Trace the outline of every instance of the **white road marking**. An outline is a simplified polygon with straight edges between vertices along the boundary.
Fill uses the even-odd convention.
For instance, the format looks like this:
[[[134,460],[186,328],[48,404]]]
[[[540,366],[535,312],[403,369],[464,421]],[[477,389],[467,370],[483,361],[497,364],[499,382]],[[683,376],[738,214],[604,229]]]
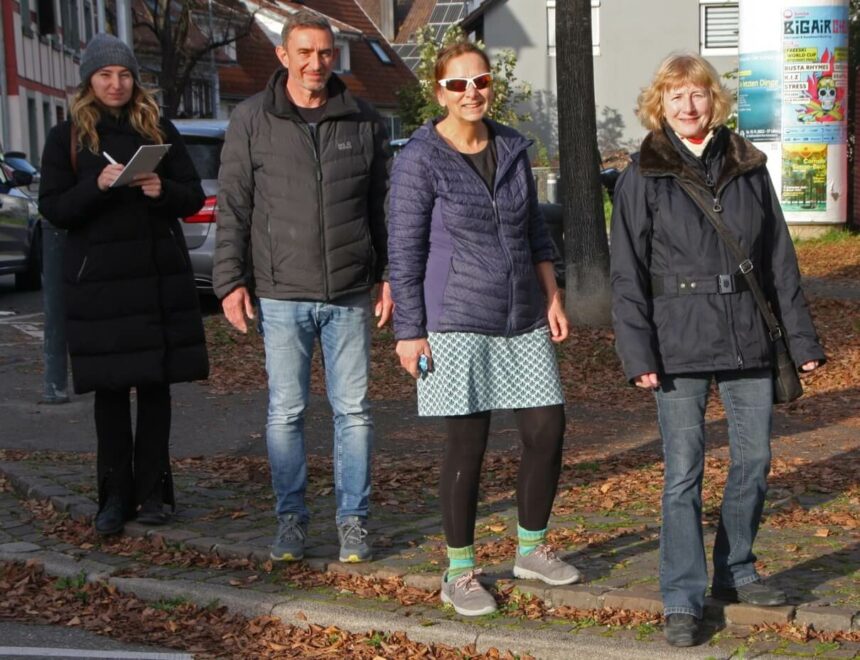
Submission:
[[[11,326],[32,337],[41,341],[44,340],[44,332],[42,328],[33,324],[13,323]]]
[[[45,313],[40,312],[22,315],[9,311],[4,311],[0,310],[0,324],[13,324],[22,321],[43,317]]]

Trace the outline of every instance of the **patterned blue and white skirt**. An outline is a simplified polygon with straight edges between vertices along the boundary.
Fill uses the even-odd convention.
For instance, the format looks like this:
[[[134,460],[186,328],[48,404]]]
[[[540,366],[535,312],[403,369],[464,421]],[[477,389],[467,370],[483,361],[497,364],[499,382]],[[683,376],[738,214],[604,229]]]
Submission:
[[[512,337],[504,337],[462,332],[430,333],[428,339],[432,351],[433,371],[417,380],[418,416],[448,416],[463,415],[486,410],[528,408],[562,404],[564,400],[556,357],[548,327],[542,327],[529,333]]]

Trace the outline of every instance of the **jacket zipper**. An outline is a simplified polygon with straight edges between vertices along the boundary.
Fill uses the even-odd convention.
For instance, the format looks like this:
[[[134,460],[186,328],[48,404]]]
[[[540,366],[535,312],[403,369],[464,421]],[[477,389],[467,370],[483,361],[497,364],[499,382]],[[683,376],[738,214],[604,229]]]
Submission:
[[[318,141],[317,136],[321,126],[322,122],[318,123],[314,131],[311,130],[307,123],[302,122],[305,129],[311,142],[315,165],[316,184],[318,201],[318,221],[322,254],[323,266],[323,272],[324,300],[328,300],[329,296],[328,265],[327,260],[323,206],[322,181],[322,174]]]
[[[501,230],[501,222],[496,199],[498,183],[505,174],[516,156],[519,154],[519,149],[517,152],[510,154],[504,164],[504,169],[498,165],[492,191],[486,184],[470,166],[466,165],[466,169],[469,170],[476,179],[480,180],[483,188],[487,191],[493,210],[493,217],[499,243],[506,260],[511,275],[508,290],[508,295],[506,319],[505,336],[509,336],[511,331],[511,316],[513,301],[513,260],[503,238]]]
[[[87,264],[88,256],[85,256],[77,273],[76,280],[77,283],[80,283],[83,274]]]
[[[737,369],[743,369],[744,361],[740,350],[740,346],[734,324],[734,309],[728,296],[724,296],[724,303],[728,319],[731,338],[736,359],[736,363]],[[722,206],[720,200],[720,196],[723,191],[731,180],[724,182],[722,186],[717,190],[710,171],[706,171],[706,183],[713,200],[713,210],[717,213],[722,213]],[[723,243],[721,237],[719,242]]]

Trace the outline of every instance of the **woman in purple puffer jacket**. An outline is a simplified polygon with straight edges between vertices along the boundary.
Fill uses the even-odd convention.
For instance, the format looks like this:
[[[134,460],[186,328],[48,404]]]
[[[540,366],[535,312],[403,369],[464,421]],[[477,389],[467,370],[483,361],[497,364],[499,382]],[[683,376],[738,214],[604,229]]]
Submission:
[[[523,446],[517,484],[519,542],[513,574],[555,585],[574,583],[581,577],[573,566],[559,559],[546,542],[546,529],[558,483],[565,423],[563,398],[553,344],[568,337],[568,323],[552,267],[554,248],[543,223],[526,150],[530,142],[513,129],[484,118],[492,102],[492,69],[486,54],[472,43],[460,42],[441,50],[435,65],[435,94],[446,115],[419,128],[395,162],[390,195],[389,230],[389,266],[398,354],[403,368],[417,379],[419,415],[445,417],[448,436],[439,484],[443,523],[448,549],[449,567],[442,579],[441,598],[460,614],[471,616],[495,612],[495,599],[476,580],[474,537],[479,482],[492,409],[515,409]]]

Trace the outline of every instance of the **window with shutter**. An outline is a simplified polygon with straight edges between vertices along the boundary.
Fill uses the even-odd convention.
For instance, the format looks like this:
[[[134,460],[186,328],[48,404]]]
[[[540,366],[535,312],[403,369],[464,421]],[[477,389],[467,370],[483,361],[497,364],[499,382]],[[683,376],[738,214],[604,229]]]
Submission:
[[[738,2],[713,2],[705,0],[700,0],[700,51],[702,55],[732,55],[738,53],[739,12]]]

